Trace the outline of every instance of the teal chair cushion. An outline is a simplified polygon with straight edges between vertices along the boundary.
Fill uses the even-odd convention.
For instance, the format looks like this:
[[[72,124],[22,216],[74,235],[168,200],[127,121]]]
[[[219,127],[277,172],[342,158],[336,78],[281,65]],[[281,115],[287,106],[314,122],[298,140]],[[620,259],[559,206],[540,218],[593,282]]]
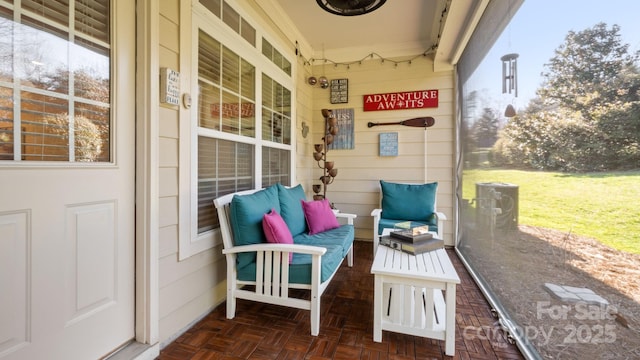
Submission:
[[[280,205],[280,214],[289,228],[293,237],[307,231],[307,225],[301,203],[301,200],[307,200],[302,185],[298,185],[291,188],[287,188],[279,183],[277,185]]]
[[[280,212],[280,204],[278,198],[278,190],[275,185],[268,188],[261,190],[249,195],[237,195],[233,197],[230,207],[230,219],[235,245],[237,246],[261,243],[267,242],[262,225],[263,216],[271,211],[272,208]],[[240,253],[237,257],[237,262],[238,268],[243,267],[250,263],[255,261],[255,252],[253,253]]]
[[[422,184],[403,184],[386,182],[382,180],[380,182],[382,194],[382,212],[381,217],[387,219],[402,219],[406,221],[427,221],[433,216],[436,196],[437,182]]]

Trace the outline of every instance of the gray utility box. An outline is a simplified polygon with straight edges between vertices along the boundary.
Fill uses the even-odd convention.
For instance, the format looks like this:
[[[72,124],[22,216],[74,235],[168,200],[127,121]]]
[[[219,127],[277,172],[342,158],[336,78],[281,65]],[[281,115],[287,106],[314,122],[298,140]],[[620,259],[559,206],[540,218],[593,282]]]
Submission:
[[[519,189],[518,185],[496,182],[488,183],[476,183],[476,219],[479,225],[483,227],[492,227],[503,230],[517,229],[518,223],[518,193]]]

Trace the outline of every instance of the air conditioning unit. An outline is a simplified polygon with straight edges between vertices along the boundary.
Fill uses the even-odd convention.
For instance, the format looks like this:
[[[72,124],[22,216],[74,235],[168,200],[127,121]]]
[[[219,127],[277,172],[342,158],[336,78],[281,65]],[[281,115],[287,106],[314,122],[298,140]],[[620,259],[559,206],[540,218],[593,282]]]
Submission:
[[[479,226],[484,227],[494,227],[495,229],[508,230],[517,229],[518,223],[518,192],[519,188],[517,185],[497,182],[492,182],[488,183],[476,183],[476,220]]]

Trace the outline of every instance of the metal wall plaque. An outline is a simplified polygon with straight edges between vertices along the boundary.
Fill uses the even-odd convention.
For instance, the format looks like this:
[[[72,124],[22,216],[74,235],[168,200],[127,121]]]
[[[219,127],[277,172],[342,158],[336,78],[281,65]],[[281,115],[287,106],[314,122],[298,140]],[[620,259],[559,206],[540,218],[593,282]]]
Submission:
[[[335,104],[348,103],[348,79],[334,79],[330,81],[330,103]]]

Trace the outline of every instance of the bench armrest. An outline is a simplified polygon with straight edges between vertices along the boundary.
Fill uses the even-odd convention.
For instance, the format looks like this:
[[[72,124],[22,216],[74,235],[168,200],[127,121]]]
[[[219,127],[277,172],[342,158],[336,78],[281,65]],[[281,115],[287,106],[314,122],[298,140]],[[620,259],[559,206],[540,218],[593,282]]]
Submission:
[[[350,225],[353,225],[354,220],[357,216],[356,214],[352,214],[339,212],[335,214],[336,216],[336,218],[342,218],[347,219],[347,223]]]
[[[239,246],[235,246],[229,249],[223,249],[222,254],[234,254],[246,252],[263,251],[271,251],[284,252],[299,253],[313,255],[324,255],[326,252],[326,248],[317,246],[294,244],[259,243],[261,244],[255,244]]]

